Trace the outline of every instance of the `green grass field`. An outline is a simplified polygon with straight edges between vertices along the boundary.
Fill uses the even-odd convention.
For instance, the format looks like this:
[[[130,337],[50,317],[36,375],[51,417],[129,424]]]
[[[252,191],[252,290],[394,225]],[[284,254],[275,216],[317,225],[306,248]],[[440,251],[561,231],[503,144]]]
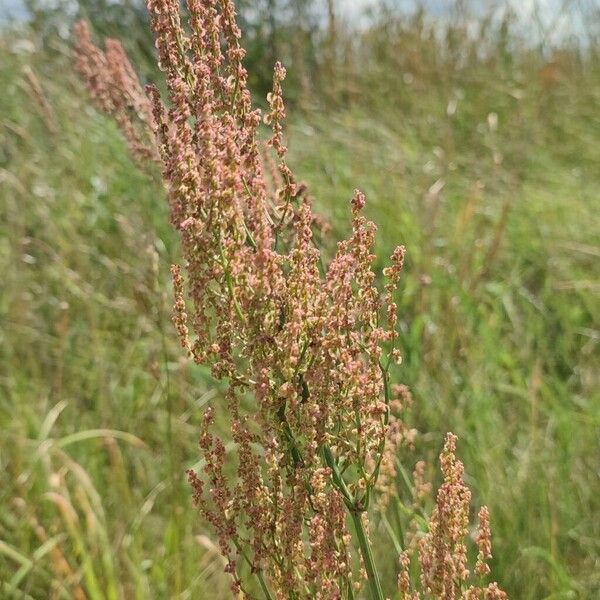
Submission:
[[[495,548],[494,575],[514,600],[600,598],[600,412],[598,342],[600,335],[600,77],[597,71],[568,73],[548,90],[538,69],[525,60],[504,79],[482,67],[436,86],[424,74],[410,83],[392,68],[353,81],[354,88],[331,91],[350,100],[292,108],[288,134],[292,166],[307,182],[337,239],[349,228],[348,202],[355,186],[367,193],[367,215],[377,223],[380,256],[386,257],[398,242],[409,251],[399,300],[403,361],[393,378],[412,387],[415,402],[410,419],[423,434],[416,453],[429,459],[431,478],[445,431],[460,435],[459,449],[476,502],[490,505]],[[203,370],[183,360],[170,319],[171,296],[168,269],[178,252],[159,178],[136,169],[114,124],[90,107],[61,44],[39,48],[5,34],[0,41],[0,598],[140,598],[228,599],[228,584],[216,546],[194,511],[183,471],[198,462],[196,443],[202,407],[219,401],[220,389]],[[375,544],[389,594],[393,594],[396,563],[391,542],[381,528]]]

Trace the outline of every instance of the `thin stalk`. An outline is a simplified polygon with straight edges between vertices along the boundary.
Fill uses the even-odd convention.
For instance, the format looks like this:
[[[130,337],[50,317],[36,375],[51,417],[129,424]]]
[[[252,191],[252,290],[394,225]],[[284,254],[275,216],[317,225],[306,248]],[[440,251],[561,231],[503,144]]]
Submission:
[[[385,600],[381,584],[369,541],[361,517],[361,511],[357,509],[355,500],[352,495],[339,471],[337,463],[329,446],[324,446],[323,451],[323,457],[326,464],[331,468],[333,482],[337,489],[342,493],[346,505],[352,518],[359,543],[361,553],[366,570],[373,600]]]
[[[388,364],[385,368],[380,364],[380,370],[381,370],[384,387],[384,395],[386,410],[383,420],[383,429],[388,426],[390,415],[390,406],[391,396],[389,384],[389,360]],[[378,455],[375,467],[367,482],[367,490],[376,483],[378,478],[380,469],[384,454],[386,440],[386,436],[383,435],[378,448]]]
[[[348,600],[355,600],[355,598],[354,593],[352,585],[353,587],[353,584],[352,581],[348,582],[348,589],[347,587],[348,593]]]
[[[267,600],[274,600],[263,577],[261,569],[256,569],[254,573]],[[243,550],[240,543],[234,537],[233,541],[236,548],[240,554],[251,568],[251,570],[254,569],[253,563],[251,561]]]
[[[375,565],[370,543],[361,518],[361,513],[355,510],[351,510],[350,512],[355,528],[369,583],[373,600],[385,600],[378,572]]]
[[[323,457],[326,464],[332,471],[332,477],[335,487],[342,493],[346,505],[351,513],[354,508],[354,499],[351,494],[339,472],[337,464],[332,452],[329,446],[324,446],[323,451]]]
[[[229,269],[228,261],[226,259],[222,245],[219,238],[219,248],[221,263],[221,265],[224,271],[227,287],[237,315],[239,319],[243,322],[246,320],[238,301],[236,296],[232,279]]]

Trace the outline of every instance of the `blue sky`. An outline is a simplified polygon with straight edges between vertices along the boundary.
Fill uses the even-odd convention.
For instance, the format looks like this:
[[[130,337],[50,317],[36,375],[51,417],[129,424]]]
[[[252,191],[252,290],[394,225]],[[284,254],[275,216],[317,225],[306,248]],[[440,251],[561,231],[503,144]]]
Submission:
[[[560,10],[563,0],[471,0],[470,6],[476,7],[484,13],[494,6],[510,5],[518,15],[525,19],[531,16],[533,8],[537,5],[546,19],[552,20]],[[348,18],[356,18],[364,9],[377,4],[378,0],[336,0],[341,14]],[[0,21],[12,17],[20,18],[24,16],[23,0],[0,0]],[[422,4],[427,8],[430,13],[442,15],[455,4],[455,0],[421,0]],[[402,8],[410,8],[415,6],[415,0],[385,0],[388,4]],[[51,4],[53,0],[46,0]],[[321,2],[325,7],[325,0]]]
[[[22,4],[20,0],[0,0],[0,20],[1,20],[10,16],[20,16],[23,12]]]
[[[528,12],[536,2],[543,8],[550,9],[557,9],[560,5],[560,0],[507,0],[517,11],[524,12]],[[369,6],[377,2],[375,0],[336,0],[342,10],[347,13],[356,13]],[[23,11],[23,4],[22,0],[0,0],[0,12],[7,13],[13,12],[18,13]],[[423,4],[433,12],[442,12],[454,3],[454,0],[422,0]],[[478,2],[472,3],[481,6],[483,10],[491,6],[500,4],[497,0],[479,0]],[[391,0],[390,4],[409,7],[415,4],[414,0]]]

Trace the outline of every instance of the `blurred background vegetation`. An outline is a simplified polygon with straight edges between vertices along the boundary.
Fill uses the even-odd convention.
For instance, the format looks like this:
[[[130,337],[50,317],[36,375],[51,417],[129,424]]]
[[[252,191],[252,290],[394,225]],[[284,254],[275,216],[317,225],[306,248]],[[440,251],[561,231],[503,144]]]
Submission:
[[[515,600],[600,598],[600,298],[600,8],[595,1],[565,2],[552,19],[532,1],[528,20],[502,3],[440,2],[434,8],[376,3],[369,11],[345,13],[334,0],[245,0],[239,3],[253,90],[264,99],[276,57],[288,66],[288,136],[293,170],[307,182],[337,239],[348,231],[348,203],[354,186],[366,191],[369,216],[378,223],[381,258],[400,242],[409,249],[399,303],[404,361],[393,377],[410,386],[416,399],[410,419],[423,434],[406,470],[424,455],[429,461],[431,479],[444,431],[456,431],[475,501],[490,505],[495,545],[494,575]],[[29,19],[3,23],[0,47],[0,598],[139,598],[228,598],[228,585],[216,547],[192,507],[183,471],[197,462],[197,425],[205,404],[219,401],[220,389],[205,371],[184,361],[169,320],[171,300],[168,268],[178,255],[158,175],[141,173],[132,163],[114,123],[92,109],[72,69],[68,37],[73,20],[82,15],[91,20],[99,40],[108,35],[122,38],[145,80],[157,80],[146,15],[139,2],[102,0],[72,2],[27,0]],[[393,597],[396,556],[391,536],[376,524],[374,536],[389,595]]]

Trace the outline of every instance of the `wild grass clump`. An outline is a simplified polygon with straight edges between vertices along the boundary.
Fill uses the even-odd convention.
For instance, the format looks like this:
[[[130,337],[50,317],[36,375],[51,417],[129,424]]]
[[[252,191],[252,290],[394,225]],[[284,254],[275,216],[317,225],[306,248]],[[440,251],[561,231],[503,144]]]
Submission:
[[[100,107],[115,117],[137,159],[160,157],[172,223],[180,235],[186,276],[180,266],[171,267],[175,293],[174,322],[184,349],[196,363],[210,366],[213,377],[226,383],[226,410],[220,409],[221,428],[216,427],[213,407],[205,412],[200,440],[204,469],[188,471],[196,505],[216,536],[234,592],[251,598],[256,586],[266,598],[355,598],[365,583],[373,599],[385,598],[372,548],[374,534],[368,523],[382,489],[382,469],[393,479],[398,448],[412,443],[414,435],[401,416],[409,397],[404,386],[391,386],[389,368],[402,357],[398,346],[396,291],[406,252],[398,245],[384,271],[386,282],[380,292],[373,267],[375,226],[364,217],[365,196],[356,190],[351,203],[352,231],[327,265],[313,236],[319,224],[305,187],[297,181],[287,163],[282,124],[285,114],[281,89],[286,70],[277,63],[266,115],[252,107],[233,2],[188,2],[189,33],[181,26],[178,2],[148,1],[161,69],[166,73],[167,93],[164,103],[157,87],[147,85],[145,98],[119,43],[110,40],[104,53],[92,45],[86,25],[78,25],[76,49],[79,69]],[[444,481],[425,531],[414,518],[407,519],[411,531],[399,546],[401,568],[398,592],[402,598],[507,598],[497,585],[470,578],[467,543],[471,494],[463,481],[463,465],[454,457],[456,437],[449,433],[441,460]],[[489,513],[482,508],[476,541],[479,551],[474,573],[480,578],[488,574],[491,555]],[[262,120],[273,128],[264,150],[259,143],[258,128]],[[231,443],[229,447],[221,429],[225,423]],[[155,144],[143,142],[153,133]]]

